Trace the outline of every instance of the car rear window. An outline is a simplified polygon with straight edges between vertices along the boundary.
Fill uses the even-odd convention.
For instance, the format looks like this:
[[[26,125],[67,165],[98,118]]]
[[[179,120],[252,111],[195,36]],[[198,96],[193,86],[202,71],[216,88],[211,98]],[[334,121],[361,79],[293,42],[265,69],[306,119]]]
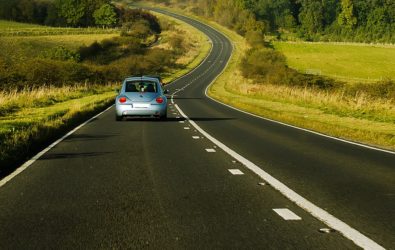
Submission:
[[[126,92],[150,92],[157,93],[157,85],[155,82],[149,81],[128,81],[130,82],[126,82],[125,91]]]

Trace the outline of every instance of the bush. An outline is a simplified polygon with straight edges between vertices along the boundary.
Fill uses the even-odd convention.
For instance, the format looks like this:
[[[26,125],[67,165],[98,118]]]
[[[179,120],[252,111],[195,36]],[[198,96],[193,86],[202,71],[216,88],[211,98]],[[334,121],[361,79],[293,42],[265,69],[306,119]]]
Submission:
[[[145,39],[155,34],[150,28],[150,25],[147,20],[142,19],[132,22],[123,23],[121,35],[124,36],[131,36],[136,37],[141,39]]]
[[[264,36],[261,32],[257,31],[248,31],[247,33],[246,31],[245,37],[247,41],[251,46],[252,47],[256,48],[263,47],[267,44],[265,44]]]
[[[175,52],[177,54],[182,54],[186,51],[186,47],[185,45],[183,36],[179,34],[175,34],[177,35],[173,35],[169,40],[169,43],[171,47]]]
[[[156,16],[153,15],[146,11],[139,9],[128,9],[120,8],[119,10],[121,18],[120,20],[123,25],[128,24],[132,24],[138,21],[142,21],[148,24],[149,29],[154,33],[158,34],[161,33],[161,27],[159,22]]]
[[[347,94],[351,95],[355,95],[358,93],[364,93],[369,96],[375,98],[382,98],[391,100],[395,100],[395,81],[390,79],[385,79],[375,83],[362,83],[351,85],[346,89]]]
[[[251,49],[246,52],[246,54],[242,60],[241,65],[241,70],[244,76],[248,78],[265,78],[267,74],[274,69],[278,70],[282,70],[286,68],[286,60],[285,56],[280,53],[273,50],[264,48],[258,49]]]
[[[61,67],[62,82],[65,83],[71,83],[84,82],[89,80],[92,78],[93,74],[89,67],[85,66],[85,65],[73,62],[68,62],[60,64],[56,66]],[[97,82],[102,82],[100,81],[94,81]]]
[[[44,57],[50,59],[64,61],[72,61],[79,62],[81,59],[80,54],[77,52],[75,52],[64,47],[64,46],[61,46],[54,48],[44,53]]]
[[[78,49],[78,53],[80,54],[81,60],[85,60],[88,59],[93,58],[103,51],[103,47],[97,42],[96,41],[89,46],[83,46]]]
[[[242,60],[240,66],[241,71],[244,77],[257,80],[262,83],[281,84],[295,86],[303,86],[314,87],[322,89],[331,89],[339,87],[343,85],[342,83],[326,77],[302,74],[294,70],[287,67],[286,63],[286,59],[284,55],[272,49],[266,48],[255,49],[257,48],[248,50]]]
[[[31,85],[45,85],[43,84],[52,85],[60,85],[62,80],[62,74],[61,69],[58,65],[58,63],[56,63],[52,60],[48,59],[35,59],[31,60],[29,68],[25,68],[26,77],[26,81]]]

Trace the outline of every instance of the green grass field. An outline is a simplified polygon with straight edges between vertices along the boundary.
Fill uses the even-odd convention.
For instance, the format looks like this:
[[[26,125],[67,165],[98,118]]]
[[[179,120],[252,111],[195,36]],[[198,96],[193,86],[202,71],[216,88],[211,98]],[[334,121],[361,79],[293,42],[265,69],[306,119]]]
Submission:
[[[1,30],[8,29],[27,29],[42,28],[43,26],[31,24],[15,22],[12,21],[0,20],[0,28]]]
[[[112,38],[119,35],[119,31],[115,30],[100,29],[94,28],[58,28],[36,25],[0,20],[0,57],[11,59],[14,61],[22,60],[39,56],[44,52],[59,46],[63,46],[69,49],[74,50],[83,45],[89,45],[96,41],[100,42],[101,40]]]
[[[289,66],[303,72],[323,75],[354,82],[359,80],[364,81],[376,81],[385,78],[390,78],[395,79],[395,47],[391,46],[386,47],[363,45],[354,45],[316,43],[300,43],[274,42],[274,47],[286,55]]]
[[[49,35],[53,36],[58,35],[69,35],[86,34],[84,35],[91,34],[111,34],[119,32],[115,29],[88,28],[75,28],[53,27],[45,26],[15,22],[10,21],[0,20],[0,37],[3,36],[42,36]]]
[[[96,41],[100,42],[100,41],[118,36],[118,34],[92,34],[86,35],[76,34],[74,35],[60,35],[52,36],[48,35],[42,36],[18,36],[0,37],[0,57],[12,59],[12,60],[16,61],[39,56],[43,53],[57,47],[62,46],[69,49],[74,50],[78,49],[80,46],[85,45],[87,46],[91,44]],[[12,53],[8,52],[12,51]]]

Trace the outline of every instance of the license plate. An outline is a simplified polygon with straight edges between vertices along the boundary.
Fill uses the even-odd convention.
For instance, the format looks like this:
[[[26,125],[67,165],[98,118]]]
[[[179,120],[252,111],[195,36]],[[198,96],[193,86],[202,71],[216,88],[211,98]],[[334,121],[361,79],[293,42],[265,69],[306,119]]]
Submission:
[[[150,105],[151,104],[147,104],[143,103],[145,104],[141,103],[134,103],[133,106],[135,108],[148,108]]]

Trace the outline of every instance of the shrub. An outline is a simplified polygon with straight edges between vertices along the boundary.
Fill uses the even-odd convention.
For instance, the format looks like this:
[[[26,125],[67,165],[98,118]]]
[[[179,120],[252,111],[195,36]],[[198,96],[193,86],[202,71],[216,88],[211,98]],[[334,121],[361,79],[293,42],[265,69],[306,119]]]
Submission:
[[[52,49],[44,53],[44,57],[50,59],[64,61],[72,61],[79,62],[81,58],[79,53],[68,49],[63,46],[59,46],[57,47]]]
[[[146,21],[144,22],[148,24],[149,29],[153,32],[157,34],[161,33],[161,27],[159,22],[156,16],[153,15],[146,11],[139,9],[128,9],[120,8],[119,10],[121,18],[120,20],[122,24],[131,24],[141,20]]]
[[[61,68],[62,82],[67,83],[71,83],[84,82],[91,79],[93,74],[92,73],[89,67],[85,66],[85,65],[73,62],[65,62],[67,63],[63,63],[56,65]]]
[[[241,70],[244,76],[248,78],[264,78],[272,70],[276,68],[278,70],[286,67],[286,58],[280,53],[273,50],[264,48],[258,49],[251,49],[247,51],[244,57],[241,62]]]
[[[362,83],[351,85],[346,89],[346,93],[350,95],[355,95],[358,93],[364,93],[369,96],[375,98],[382,98],[390,100],[395,101],[395,81],[390,79],[385,79],[375,83]]]
[[[79,55],[80,53],[81,60],[84,60],[95,57],[96,56],[102,51],[103,51],[103,47],[96,41],[89,46],[81,46],[78,50]]]
[[[343,85],[342,83],[326,77],[302,74],[294,70],[287,67],[286,63],[286,59],[284,55],[272,49],[266,48],[255,48],[247,51],[246,54],[242,60],[240,66],[241,71],[244,77],[258,80],[258,82],[276,84],[281,84],[295,86],[303,86],[314,87],[322,89],[330,89],[337,88]]]
[[[185,52],[186,51],[186,47],[185,45],[183,36],[179,34],[177,34],[170,37],[169,42],[169,43],[171,47],[175,52],[177,54],[181,54]]]
[[[41,85],[45,84],[52,85],[59,85],[62,78],[62,74],[61,69],[57,66],[59,65],[52,60],[48,59],[35,59],[31,60],[29,68],[25,68],[26,78],[27,82],[31,85]]]
[[[257,31],[248,31],[247,33],[246,31],[245,37],[247,41],[251,46],[252,47],[256,48],[259,47],[264,47],[265,45],[264,36],[261,32]]]
[[[124,36],[133,36],[142,39],[144,39],[154,34],[154,33],[150,28],[149,22],[143,19],[142,19],[132,22],[128,22],[124,23],[122,27],[122,31],[121,35]]]

